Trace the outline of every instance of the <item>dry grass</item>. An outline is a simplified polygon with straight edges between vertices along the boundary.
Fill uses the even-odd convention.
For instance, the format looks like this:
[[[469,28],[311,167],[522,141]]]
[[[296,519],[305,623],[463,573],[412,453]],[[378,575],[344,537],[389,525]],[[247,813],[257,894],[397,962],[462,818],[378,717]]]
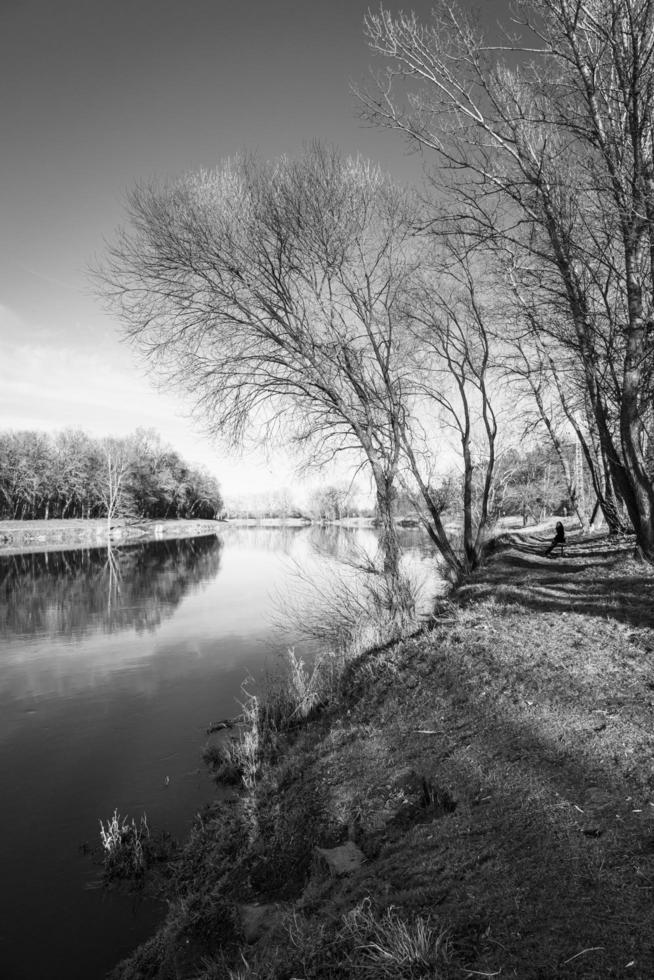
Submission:
[[[230,967],[222,955],[205,959],[199,980],[269,980],[281,976],[293,976],[307,980],[346,980],[350,977],[360,977],[369,980],[440,980],[449,958],[448,933],[434,922],[419,916],[404,916],[391,906],[381,913],[375,910],[370,899],[364,899],[330,925],[295,911],[287,914],[283,922],[281,936],[285,946],[241,951],[239,965]]]
[[[276,762],[282,736],[308,723],[314,714],[332,704],[340,691],[343,675],[348,659],[344,652],[336,653],[330,651],[317,655],[310,666],[290,648],[278,672],[267,677],[261,691],[256,694],[251,691],[252,678],[247,678],[241,686],[242,697],[240,714],[235,726],[238,734],[209,742],[203,750],[203,759],[212,772],[217,783],[228,785],[241,783],[247,791],[254,791],[261,767]]]
[[[120,816],[116,809],[105,825],[100,819],[100,835],[103,851],[105,877],[109,880],[116,878],[138,878],[144,874],[146,869],[146,848],[151,837],[146,815],[142,815],[138,825],[133,818],[129,820]]]
[[[277,623],[287,634],[289,629],[299,637],[322,643],[323,648],[353,654],[407,634],[414,629],[418,618],[417,610],[424,585],[419,576],[402,562],[399,574],[393,577],[382,570],[378,554],[373,556],[351,543],[336,557],[326,551],[310,566],[295,564],[289,590],[277,596]]]

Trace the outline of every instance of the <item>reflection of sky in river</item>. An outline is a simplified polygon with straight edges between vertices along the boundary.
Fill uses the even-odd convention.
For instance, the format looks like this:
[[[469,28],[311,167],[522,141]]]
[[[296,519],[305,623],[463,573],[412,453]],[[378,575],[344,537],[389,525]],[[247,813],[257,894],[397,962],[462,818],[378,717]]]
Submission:
[[[373,532],[325,534],[316,529],[227,528],[220,542],[208,538],[203,552],[189,554],[184,542],[170,542],[155,546],[173,555],[169,562],[127,562],[116,582],[105,570],[102,551],[95,568],[96,582],[80,597],[80,583],[75,577],[73,594],[68,601],[74,606],[74,616],[65,608],[66,594],[51,586],[51,580],[61,582],[62,574],[51,558],[48,575],[40,575],[41,594],[18,589],[6,598],[8,605],[34,603],[25,629],[9,615],[0,624],[3,647],[0,669],[0,694],[14,698],[63,697],[108,682],[153,696],[159,684],[194,671],[194,663],[208,660],[228,671],[244,662],[245,649],[257,659],[281,650],[296,637],[270,629],[279,618],[279,598],[296,589],[299,567],[307,579],[319,583],[327,568],[324,555],[351,549],[352,544],[373,555],[377,541]],[[145,661],[157,660],[156,673],[142,669]],[[151,554],[154,545],[145,545],[139,551]],[[169,580],[174,573],[179,577],[174,589]],[[118,553],[113,564],[122,564]]]

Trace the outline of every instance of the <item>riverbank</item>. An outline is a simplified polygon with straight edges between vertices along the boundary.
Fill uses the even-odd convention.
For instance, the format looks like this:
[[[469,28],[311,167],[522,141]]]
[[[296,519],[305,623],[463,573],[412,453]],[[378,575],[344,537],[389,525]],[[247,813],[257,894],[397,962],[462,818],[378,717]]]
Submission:
[[[121,980],[175,976],[220,980],[390,978],[505,976],[529,980],[654,976],[654,939],[651,924],[654,871],[654,574],[630,558],[632,545],[593,536],[572,538],[563,557],[542,557],[549,534],[507,537],[482,570],[443,605],[430,628],[409,639],[372,650],[345,669],[334,700],[302,725],[268,740],[267,761],[251,791],[231,801],[217,802],[200,815],[166,890],[171,909],[160,932],[114,973]]]
[[[0,554],[5,554],[76,548],[103,547],[109,542],[113,544],[127,544],[132,542],[182,538],[218,534],[222,524],[220,521],[184,519],[166,520],[117,520],[112,523],[110,534],[108,532],[106,519],[54,519],[29,521],[0,521]]]

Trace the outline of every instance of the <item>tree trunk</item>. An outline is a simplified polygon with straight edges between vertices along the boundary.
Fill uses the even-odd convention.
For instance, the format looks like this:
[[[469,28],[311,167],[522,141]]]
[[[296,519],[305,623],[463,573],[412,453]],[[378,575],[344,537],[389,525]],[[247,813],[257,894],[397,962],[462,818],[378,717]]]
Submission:
[[[373,471],[376,485],[376,508],[380,531],[379,536],[379,544],[382,556],[383,570],[386,575],[396,578],[399,572],[400,548],[396,530],[392,516],[393,478],[379,470]]]
[[[475,544],[475,537],[473,531],[472,492],[473,468],[470,450],[469,434],[462,439],[462,448],[464,464],[463,501],[463,547],[466,572],[475,568],[479,558]]]
[[[392,504],[394,497],[394,483],[395,473],[388,473],[380,465],[372,465],[376,489],[376,508],[379,525],[379,544],[382,557],[382,568],[385,581],[385,588],[377,598],[381,598],[382,607],[401,632],[403,625],[413,616],[415,609],[414,599],[407,581],[401,574],[400,565],[401,550],[392,513]]]
[[[423,501],[426,506],[429,517],[426,518],[421,514],[416,502],[416,508],[431,539],[434,543],[447,567],[454,578],[459,579],[465,571],[463,563],[452,547],[440,517],[440,512],[432,496],[429,485],[425,483],[422,477],[412,448],[409,442],[405,440],[404,445],[405,453],[410,465],[411,471]]]
[[[641,304],[635,302],[637,309],[632,311],[632,296],[630,296],[630,313],[632,317],[632,328],[630,332],[625,361],[620,422],[620,431],[623,454],[623,466],[629,479],[631,496],[625,499],[636,533],[638,551],[647,561],[654,562],[654,490],[641,447],[640,439],[642,426],[640,415],[639,394],[643,386],[642,354],[645,338]]]

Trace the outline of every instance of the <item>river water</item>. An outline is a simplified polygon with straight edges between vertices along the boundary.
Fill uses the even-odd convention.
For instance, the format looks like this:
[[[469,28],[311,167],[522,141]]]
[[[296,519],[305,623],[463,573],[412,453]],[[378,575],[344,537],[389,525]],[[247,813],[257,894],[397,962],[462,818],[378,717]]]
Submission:
[[[241,684],[247,676],[261,677],[293,642],[297,653],[310,658],[313,648],[279,627],[279,599],[295,587],[298,566],[310,570],[353,543],[372,551],[375,543],[371,531],[307,528],[228,528],[219,536],[113,548],[0,556],[0,821],[0,979],[5,980],[98,980],[153,930],[163,911],[154,904],[98,888],[99,860],[87,851],[99,845],[99,818],[108,819],[114,811],[138,819],[145,812],[150,826],[183,838],[194,815],[217,792],[200,760],[210,722],[237,714]],[[427,580],[433,572],[427,544],[418,530],[404,533],[409,559]]]

